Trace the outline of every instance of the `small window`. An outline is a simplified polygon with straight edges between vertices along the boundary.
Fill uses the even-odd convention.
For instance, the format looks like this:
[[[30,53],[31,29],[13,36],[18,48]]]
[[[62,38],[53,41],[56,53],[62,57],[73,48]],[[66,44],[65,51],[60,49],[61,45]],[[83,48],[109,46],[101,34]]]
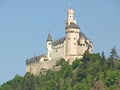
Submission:
[[[82,45],[85,46],[85,44]]]
[[[51,45],[51,43],[48,44]]]
[[[76,43],[73,44],[76,45]]]
[[[76,38],[73,39],[76,40]]]
[[[67,39],[70,40],[70,38]]]

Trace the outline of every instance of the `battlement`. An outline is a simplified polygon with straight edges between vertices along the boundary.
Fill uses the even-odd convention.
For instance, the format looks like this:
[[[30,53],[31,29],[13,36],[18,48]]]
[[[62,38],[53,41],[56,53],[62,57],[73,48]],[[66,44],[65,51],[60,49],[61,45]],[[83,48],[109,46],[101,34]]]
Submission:
[[[31,64],[42,62],[47,60],[47,59],[46,55],[42,54],[43,55],[36,56],[26,60],[26,65],[28,66],[29,65],[33,65]],[[44,60],[41,59],[44,58]]]
[[[51,69],[55,64],[56,66],[56,63],[57,59],[51,60],[49,61],[47,57],[44,55],[40,55],[35,57],[34,57],[26,60],[26,72],[29,72],[35,75],[39,75],[40,74],[42,70],[46,70]]]

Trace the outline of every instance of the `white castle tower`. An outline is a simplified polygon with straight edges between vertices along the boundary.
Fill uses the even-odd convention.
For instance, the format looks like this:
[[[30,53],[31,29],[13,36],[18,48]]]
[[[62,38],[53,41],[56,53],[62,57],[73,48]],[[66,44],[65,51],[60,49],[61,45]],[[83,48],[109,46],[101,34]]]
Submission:
[[[46,43],[47,41],[47,49],[46,47],[47,51],[46,49],[47,53],[48,60],[51,60],[52,56],[52,38],[50,34],[48,34],[48,37]]]
[[[68,17],[66,21],[66,28],[65,26],[66,32],[66,57],[67,55],[70,60],[70,56],[75,57],[73,56],[78,56],[77,51],[77,44],[78,46],[77,42],[79,38],[80,29],[76,24],[76,20],[74,18],[74,13],[73,9],[69,9],[67,15],[68,13]]]

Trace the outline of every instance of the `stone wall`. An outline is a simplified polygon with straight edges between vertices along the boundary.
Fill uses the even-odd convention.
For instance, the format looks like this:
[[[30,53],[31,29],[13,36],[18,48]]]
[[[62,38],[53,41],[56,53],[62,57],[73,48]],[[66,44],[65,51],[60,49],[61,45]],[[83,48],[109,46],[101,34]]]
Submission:
[[[65,47],[64,49],[64,42],[63,44],[59,44],[55,46],[52,46],[52,61],[54,59],[58,59],[64,57],[65,52],[64,51]]]
[[[44,58],[41,58],[39,63],[38,61],[37,63],[35,62],[27,65],[26,68],[26,72],[29,72],[35,75],[39,75],[41,71],[42,70],[46,70],[50,69],[54,66],[56,65],[56,61],[59,59],[55,59],[48,61],[43,61],[41,59],[42,59]]]

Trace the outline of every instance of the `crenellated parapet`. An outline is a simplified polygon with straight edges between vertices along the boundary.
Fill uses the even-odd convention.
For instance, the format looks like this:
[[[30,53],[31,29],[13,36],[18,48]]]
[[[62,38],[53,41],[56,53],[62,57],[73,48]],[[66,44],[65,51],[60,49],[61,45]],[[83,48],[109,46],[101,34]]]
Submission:
[[[52,68],[56,63],[56,59],[51,61],[49,61],[47,57],[44,55],[41,55],[34,57],[26,60],[26,72],[29,72],[35,75],[39,75],[41,71],[41,70],[45,69],[46,70]]]
[[[47,57],[43,53],[42,55],[36,56],[26,60],[26,64],[27,66],[32,65],[40,62],[46,61],[47,60]],[[44,58],[42,59],[42,58]],[[43,60],[43,59],[45,59]]]

